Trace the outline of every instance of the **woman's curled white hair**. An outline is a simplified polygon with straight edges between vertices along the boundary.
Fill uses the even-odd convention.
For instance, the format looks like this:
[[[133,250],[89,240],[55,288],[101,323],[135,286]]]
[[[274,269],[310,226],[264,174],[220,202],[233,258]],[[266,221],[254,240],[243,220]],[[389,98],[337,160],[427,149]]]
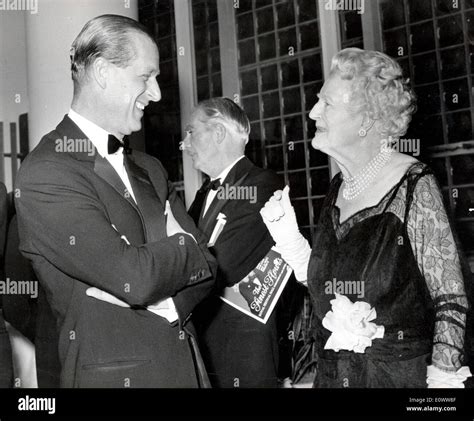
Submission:
[[[413,114],[416,109],[416,99],[415,95],[408,85],[410,79],[404,79],[400,65],[393,59],[385,54],[377,51],[363,50],[356,48],[346,48],[337,53],[332,59],[330,75],[338,75],[341,79],[352,81],[352,92],[348,104],[355,112],[365,112],[369,118],[375,122],[375,126],[381,136],[385,139],[398,139],[406,133]]]

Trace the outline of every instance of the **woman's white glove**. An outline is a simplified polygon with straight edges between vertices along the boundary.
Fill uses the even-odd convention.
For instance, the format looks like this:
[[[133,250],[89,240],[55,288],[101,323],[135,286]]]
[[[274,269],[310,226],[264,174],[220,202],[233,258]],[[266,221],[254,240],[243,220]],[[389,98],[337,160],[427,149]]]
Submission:
[[[311,253],[311,249],[308,242],[302,235],[299,230],[293,206],[291,204],[289,196],[289,187],[285,186],[283,190],[275,191],[273,196],[269,199],[260,211],[263,220],[276,244],[276,247],[284,259],[291,267],[294,270],[296,278],[301,283],[306,284],[307,278],[307,271]]]
[[[428,388],[464,388],[464,382],[467,378],[472,376],[472,375],[468,366],[464,366],[455,372],[446,372],[439,369],[433,365],[427,366],[427,380]]]

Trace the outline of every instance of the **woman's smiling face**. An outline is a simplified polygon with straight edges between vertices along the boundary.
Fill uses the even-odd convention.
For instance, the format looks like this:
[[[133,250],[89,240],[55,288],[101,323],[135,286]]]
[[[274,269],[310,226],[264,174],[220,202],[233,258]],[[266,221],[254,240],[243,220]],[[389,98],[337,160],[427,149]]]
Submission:
[[[324,84],[318,96],[319,99],[310,112],[309,117],[316,121],[316,132],[312,142],[312,147],[329,155],[333,155],[332,151],[337,151],[346,145],[353,144],[357,137],[363,118],[362,113],[354,113],[350,106],[352,81],[342,79],[336,75],[332,75]]]

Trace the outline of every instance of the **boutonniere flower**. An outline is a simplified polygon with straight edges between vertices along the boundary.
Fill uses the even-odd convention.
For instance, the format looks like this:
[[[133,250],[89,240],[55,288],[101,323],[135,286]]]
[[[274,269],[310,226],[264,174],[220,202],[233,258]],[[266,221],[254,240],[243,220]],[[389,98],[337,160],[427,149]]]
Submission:
[[[376,310],[367,303],[362,301],[358,301],[353,303],[346,296],[335,293],[336,298],[330,301],[332,308],[325,316],[322,322],[323,326],[332,332],[332,333],[325,345],[324,349],[332,349],[337,352],[340,350],[347,350],[359,353],[364,353],[366,348],[372,345],[372,340],[384,337],[384,326],[378,325],[372,322],[377,317]]]

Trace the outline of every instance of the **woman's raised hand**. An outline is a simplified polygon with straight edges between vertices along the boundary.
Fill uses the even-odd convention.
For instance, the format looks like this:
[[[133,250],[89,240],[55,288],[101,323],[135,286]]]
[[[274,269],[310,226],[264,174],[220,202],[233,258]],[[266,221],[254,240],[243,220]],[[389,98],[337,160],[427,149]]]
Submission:
[[[289,198],[289,187],[287,186],[282,190],[277,190],[260,211],[263,220],[275,242],[277,249],[281,254],[283,258],[291,267],[294,270],[296,278],[301,283],[306,284],[307,276],[307,270],[311,253],[311,249],[307,241],[301,234],[299,230],[294,209]]]
[[[279,190],[275,191],[272,197],[268,200],[260,211],[263,220],[277,245],[291,241],[300,235],[294,210],[289,197],[289,186],[285,186],[283,190]]]

